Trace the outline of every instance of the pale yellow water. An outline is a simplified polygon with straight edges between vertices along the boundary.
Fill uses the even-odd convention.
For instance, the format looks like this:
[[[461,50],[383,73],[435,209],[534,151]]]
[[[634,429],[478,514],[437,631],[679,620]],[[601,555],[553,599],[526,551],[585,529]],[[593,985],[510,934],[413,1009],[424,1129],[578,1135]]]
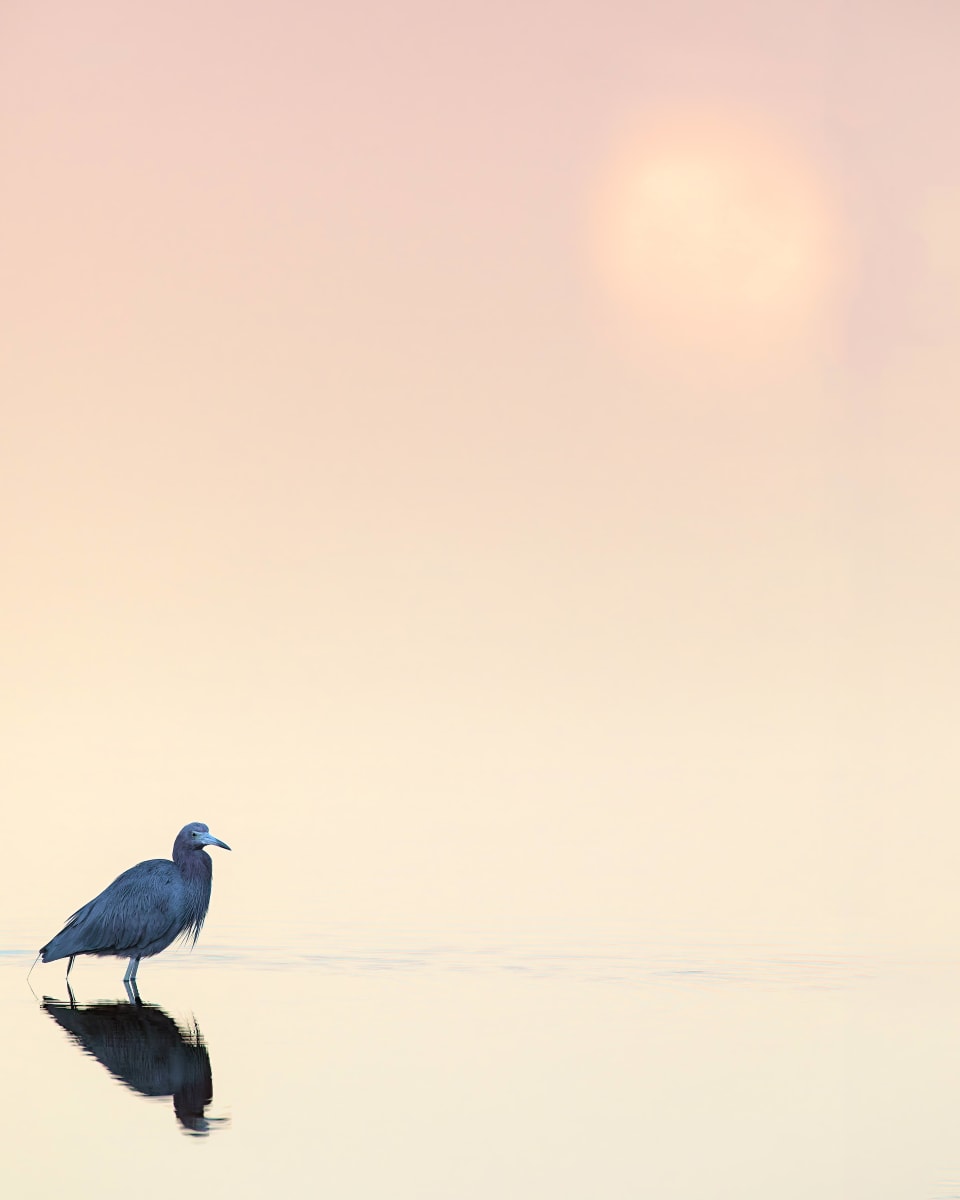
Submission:
[[[37,968],[26,986],[30,954],[15,944],[0,957],[0,996],[7,1065],[0,1103],[5,1195],[88,1197],[312,1194],[348,1198],[701,1197],[867,1199],[908,1196],[944,1200],[960,1195],[960,971],[948,962],[818,954],[769,945],[630,943],[596,934],[567,943],[555,929],[514,937],[342,927],[289,930],[284,937],[207,939],[192,956],[173,952],[140,968],[141,997],[202,1037],[212,1066],[213,1098],[204,1110],[207,1132],[186,1134],[169,1096],[149,1100],[117,1080],[67,1035],[40,1005],[44,995],[66,1000],[61,963]],[[105,999],[123,1001],[121,962],[80,960],[72,976],[79,1009]]]

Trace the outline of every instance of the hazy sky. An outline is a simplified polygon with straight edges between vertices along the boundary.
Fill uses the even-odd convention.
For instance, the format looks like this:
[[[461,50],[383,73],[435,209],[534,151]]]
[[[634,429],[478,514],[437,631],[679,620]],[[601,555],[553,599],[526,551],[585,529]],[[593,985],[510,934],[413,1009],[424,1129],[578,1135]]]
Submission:
[[[219,861],[211,922],[267,916],[428,925],[588,924],[668,937],[689,932],[939,944],[960,925],[957,727],[960,314],[960,79],[956,67],[960,12],[939,2],[435,3],[6,3],[0,4],[0,490],[2,777],[9,854],[0,901],[39,941],[124,865],[164,851],[186,820],[203,819],[236,850]]]

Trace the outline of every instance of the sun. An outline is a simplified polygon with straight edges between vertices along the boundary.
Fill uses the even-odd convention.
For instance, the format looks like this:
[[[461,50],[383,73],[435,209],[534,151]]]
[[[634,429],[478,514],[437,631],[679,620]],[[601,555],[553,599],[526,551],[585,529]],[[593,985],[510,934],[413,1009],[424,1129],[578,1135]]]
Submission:
[[[676,356],[686,351],[729,361],[755,361],[801,342],[822,325],[836,292],[840,262],[837,217],[825,183],[813,165],[781,136],[759,122],[708,113],[684,113],[649,121],[621,141],[603,174],[594,209],[591,234],[593,265],[628,330],[645,348]]]

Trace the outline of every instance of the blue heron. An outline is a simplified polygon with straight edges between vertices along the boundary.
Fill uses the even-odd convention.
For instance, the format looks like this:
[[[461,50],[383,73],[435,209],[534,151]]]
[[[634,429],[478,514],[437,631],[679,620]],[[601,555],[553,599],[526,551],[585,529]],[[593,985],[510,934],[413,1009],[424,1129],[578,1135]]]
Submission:
[[[178,937],[195,944],[208,909],[212,882],[212,862],[202,847],[210,845],[231,848],[211,834],[206,824],[196,822],[185,825],[175,840],[172,859],[150,859],[139,863],[119,875],[105,890],[71,916],[62,930],[38,952],[45,963],[68,957],[67,979],[77,955],[113,956],[130,958],[123,982],[135,985],[140,959],[161,953]]]

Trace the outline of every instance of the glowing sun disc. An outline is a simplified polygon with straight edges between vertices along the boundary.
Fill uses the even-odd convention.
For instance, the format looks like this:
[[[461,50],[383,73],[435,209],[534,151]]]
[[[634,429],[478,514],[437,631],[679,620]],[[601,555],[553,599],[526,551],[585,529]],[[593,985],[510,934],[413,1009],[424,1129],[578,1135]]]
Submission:
[[[606,290],[641,338],[666,350],[692,349],[735,358],[755,359],[804,337],[826,317],[837,281],[839,264],[837,223],[826,185],[812,164],[777,135],[754,122],[690,112],[648,122],[620,145],[603,177],[593,221],[593,259]]]

